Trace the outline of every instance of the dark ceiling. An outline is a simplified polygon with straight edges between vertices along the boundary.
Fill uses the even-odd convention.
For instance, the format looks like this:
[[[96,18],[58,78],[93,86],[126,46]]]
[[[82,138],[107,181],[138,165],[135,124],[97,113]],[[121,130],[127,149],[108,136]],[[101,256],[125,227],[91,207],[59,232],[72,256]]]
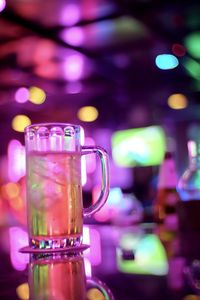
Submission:
[[[33,123],[45,121],[54,121],[80,123],[77,117],[77,110],[83,105],[94,105],[99,111],[99,118],[93,123],[84,125],[93,128],[110,128],[114,130],[162,123],[166,120],[179,121],[200,120],[199,103],[199,82],[190,75],[184,67],[184,59],[190,58],[189,52],[179,59],[180,63],[178,67],[172,70],[159,70],[155,64],[155,58],[158,54],[171,53],[173,44],[177,43],[183,45],[185,37],[189,34],[200,30],[200,1],[192,1],[121,0],[117,1],[99,0],[67,1],[63,0],[7,0],[6,7],[0,14],[0,127],[3,137],[3,145],[16,134],[11,128],[12,118],[17,114],[27,114]],[[21,104],[14,101],[15,92],[19,87],[37,86],[45,90],[47,97],[46,101],[41,105],[35,105],[29,102]],[[167,106],[167,97],[173,93],[183,93],[189,98],[189,107],[181,111],[174,111]],[[81,69],[77,77],[72,71],[72,78],[66,71],[66,66],[69,62],[68,58],[73,55],[81,58]]]

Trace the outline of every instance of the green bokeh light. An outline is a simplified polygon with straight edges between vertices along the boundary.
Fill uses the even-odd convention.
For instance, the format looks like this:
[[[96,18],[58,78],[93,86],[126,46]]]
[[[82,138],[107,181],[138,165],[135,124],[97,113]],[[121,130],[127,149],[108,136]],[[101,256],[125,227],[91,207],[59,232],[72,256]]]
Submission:
[[[195,60],[190,58],[187,58],[183,60],[183,64],[189,75],[194,78],[198,80],[200,80],[200,64],[196,61]]]
[[[200,58],[200,31],[196,31],[198,32],[194,32],[189,35],[185,38],[184,44],[189,54],[193,56],[195,58]]]
[[[113,158],[116,164],[123,167],[148,166],[158,165],[163,161],[164,154],[166,147],[166,140],[165,136],[164,131],[160,126],[150,126],[148,127],[131,129],[119,131],[115,132],[112,137],[112,150]]]
[[[165,275],[168,273],[168,262],[166,253],[164,248],[161,242],[157,236],[153,234],[147,234],[139,241],[137,246],[135,250],[135,260],[122,260],[121,255],[119,248],[117,252],[117,261],[118,269],[122,272],[126,273],[139,274]]]

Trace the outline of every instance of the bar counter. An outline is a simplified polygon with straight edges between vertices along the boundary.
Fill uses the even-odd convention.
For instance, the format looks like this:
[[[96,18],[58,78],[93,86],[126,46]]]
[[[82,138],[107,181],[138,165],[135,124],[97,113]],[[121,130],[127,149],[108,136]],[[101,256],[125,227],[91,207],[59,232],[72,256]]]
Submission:
[[[152,223],[145,223],[132,226],[98,225],[84,225],[83,243],[91,246],[81,253],[55,254],[42,255],[36,254],[21,254],[18,250],[27,244],[27,231],[20,226],[2,227],[0,233],[1,244],[0,253],[1,264],[0,281],[0,299],[40,299],[97,300],[109,299],[122,300],[151,300],[155,299],[170,300],[199,300],[200,288],[200,263],[198,259],[198,251],[192,251],[197,247],[186,234],[187,247],[184,248],[184,237],[174,231],[167,230],[164,226],[159,226]],[[198,237],[194,236],[196,241]]]

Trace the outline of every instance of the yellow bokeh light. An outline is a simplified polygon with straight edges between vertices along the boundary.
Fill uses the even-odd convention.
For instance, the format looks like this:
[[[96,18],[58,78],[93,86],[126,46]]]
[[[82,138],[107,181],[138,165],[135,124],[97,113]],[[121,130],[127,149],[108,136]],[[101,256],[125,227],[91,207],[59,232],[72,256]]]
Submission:
[[[8,183],[2,186],[1,190],[3,197],[12,199],[13,198],[17,197],[18,196],[20,192],[20,188],[19,184],[11,182]]]
[[[87,106],[80,108],[77,114],[78,118],[82,121],[86,122],[90,122],[95,121],[98,117],[98,111],[95,107],[91,106]]]
[[[182,94],[171,94],[173,95],[169,96],[168,100],[168,104],[170,108],[175,109],[182,109],[186,108],[188,104],[188,100],[187,100],[186,96],[185,96]]]
[[[31,120],[25,115],[18,115],[14,117],[12,121],[12,128],[16,131],[20,132],[24,132],[24,128],[29,125],[31,124]]]
[[[19,285],[16,290],[17,295],[19,299],[24,300],[29,300],[29,287],[28,283],[22,283],[24,284]]]
[[[35,104],[39,105],[43,103],[45,101],[46,97],[46,93],[41,88],[35,87],[30,87],[29,90],[29,101]]]
[[[91,288],[87,293],[87,299],[90,300],[104,300],[106,299],[102,293],[101,291],[96,288]]]
[[[24,208],[24,202],[22,198],[22,197],[19,196],[12,199],[9,199],[9,204],[14,210],[18,211]]]
[[[196,295],[188,295],[184,297],[183,300],[200,300],[200,297]]]

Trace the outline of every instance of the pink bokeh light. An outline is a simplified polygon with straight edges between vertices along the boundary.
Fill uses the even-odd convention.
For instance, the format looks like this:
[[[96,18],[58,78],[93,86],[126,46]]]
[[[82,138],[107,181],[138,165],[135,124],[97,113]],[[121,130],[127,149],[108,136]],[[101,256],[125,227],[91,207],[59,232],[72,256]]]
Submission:
[[[85,273],[87,277],[91,277],[92,275],[92,269],[90,260],[88,258],[84,257],[84,261]]]
[[[19,252],[20,248],[24,247],[28,245],[28,233],[19,227],[11,227],[9,230],[10,250],[10,257],[12,265],[16,270],[21,271],[25,270],[27,265],[29,261],[29,254],[23,254]]]
[[[83,87],[81,83],[77,81],[75,82],[69,82],[66,87],[66,92],[69,94],[78,94],[82,91]]]
[[[35,73],[40,76],[43,77],[50,79],[55,79],[59,77],[58,64],[55,62],[51,61],[47,61],[43,63],[42,63],[36,67],[35,68]]]
[[[29,97],[29,90],[27,88],[23,87],[19,88],[15,93],[15,101],[19,103],[24,103],[28,101]]]
[[[81,181],[83,186],[87,183],[87,179],[86,166],[86,157],[84,154],[81,158]],[[83,127],[81,127],[80,132],[80,141],[81,145],[84,145],[85,141],[85,132]]]
[[[10,141],[8,147],[8,174],[9,180],[13,182],[17,182],[19,179],[25,175],[25,147],[17,140],[14,139]]]
[[[109,196],[107,201],[100,211],[97,212],[94,217],[97,221],[102,222],[104,222],[112,220],[122,209],[124,205],[123,196],[122,191],[120,187],[116,187],[114,188],[110,188],[110,191]],[[92,193],[93,204],[94,203],[95,203],[99,196],[101,189],[102,188],[98,185],[97,185],[93,188]]]
[[[78,54],[74,54],[67,57],[64,63],[64,74],[66,79],[70,81],[74,81],[79,80],[82,76],[83,75],[84,59],[82,55]]]
[[[84,226],[83,229],[83,243],[86,244],[90,245],[90,249],[89,247],[84,253],[84,257],[88,259],[92,266],[96,266],[100,264],[101,264],[102,259],[101,246],[101,238],[99,233],[96,229],[89,226]]]
[[[86,156],[86,169],[88,174],[93,173],[95,171],[96,167],[96,156],[95,154],[91,154]],[[85,143],[86,147],[87,145],[91,146],[95,146],[95,142],[93,138],[89,137],[86,137],[85,139]]]
[[[83,44],[84,40],[84,33],[82,28],[78,27],[71,27],[73,28],[65,29],[61,32],[60,36],[62,39],[64,41],[69,44],[76,46],[79,46]]]
[[[67,4],[62,10],[60,18],[60,24],[66,26],[71,26],[75,24],[80,20],[81,14],[80,9],[80,5],[71,3],[72,4]]]
[[[1,12],[5,9],[6,5],[6,1],[4,0],[0,0],[0,12]]]

